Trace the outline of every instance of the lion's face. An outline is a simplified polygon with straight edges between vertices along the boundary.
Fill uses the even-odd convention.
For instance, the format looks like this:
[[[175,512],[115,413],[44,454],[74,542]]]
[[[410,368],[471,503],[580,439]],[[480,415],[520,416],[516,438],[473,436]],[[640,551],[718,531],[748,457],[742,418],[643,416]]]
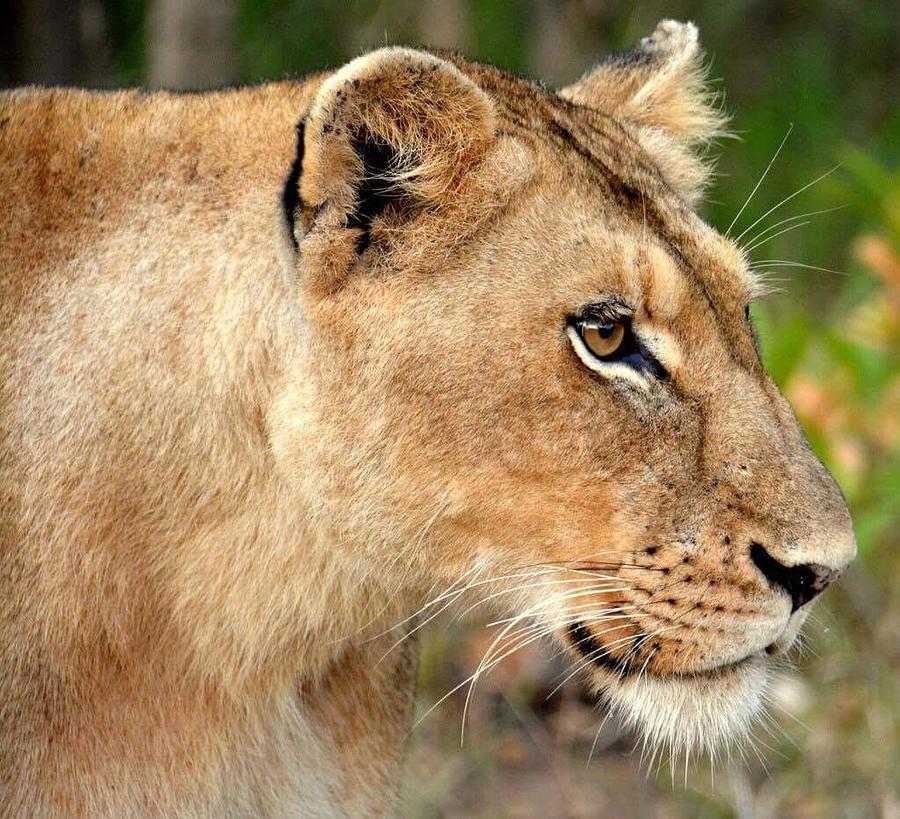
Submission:
[[[419,208],[398,181],[376,209],[370,205],[387,187],[370,189],[349,217],[329,219],[330,198],[300,181],[308,222],[297,231],[300,263],[329,271],[306,290],[312,366],[305,374],[304,426],[297,431],[296,466],[315,493],[320,523],[341,547],[356,550],[388,588],[445,590],[442,603],[469,589],[468,603],[486,599],[513,613],[486,663],[547,632],[560,638],[621,711],[657,739],[696,748],[741,733],[760,704],[768,655],[789,647],[805,617],[805,604],[843,569],[856,549],[846,505],[833,481],[809,449],[788,405],[762,369],[748,312],[755,286],[739,248],[704,224],[687,205],[696,168],[666,170],[661,152],[671,149],[673,166],[689,160],[676,144],[661,144],[653,126],[607,107],[602,114],[483,68],[468,67],[473,87],[487,92],[489,115],[470,100],[466,116],[491,116],[490,135],[453,152],[473,154],[462,182],[449,174],[440,194],[455,200]],[[454,72],[447,63],[407,52],[388,52],[386,71]],[[312,115],[307,125],[307,153],[320,177],[324,152],[308,129],[321,126]],[[324,121],[340,131],[343,99],[326,96]],[[360,78],[351,73],[319,94],[358,93]],[[581,103],[594,74],[565,94]],[[401,152],[378,171],[384,178],[398,169]],[[376,157],[362,153],[366,174],[376,176]],[[382,152],[391,135],[372,140]]]

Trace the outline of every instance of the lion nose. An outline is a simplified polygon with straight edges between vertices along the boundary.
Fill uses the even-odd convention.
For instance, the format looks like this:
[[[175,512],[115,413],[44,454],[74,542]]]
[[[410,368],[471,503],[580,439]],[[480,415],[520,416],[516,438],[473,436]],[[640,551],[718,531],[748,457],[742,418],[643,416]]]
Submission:
[[[811,600],[839,577],[843,569],[833,569],[820,564],[804,564],[793,566],[788,566],[775,559],[760,543],[752,542],[750,550],[751,559],[769,582],[786,590],[791,597],[793,612]]]

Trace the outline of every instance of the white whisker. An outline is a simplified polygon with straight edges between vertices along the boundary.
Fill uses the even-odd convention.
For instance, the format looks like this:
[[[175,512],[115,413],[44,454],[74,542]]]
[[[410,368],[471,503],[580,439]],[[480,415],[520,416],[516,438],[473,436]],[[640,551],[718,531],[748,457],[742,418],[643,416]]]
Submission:
[[[529,589],[545,589],[566,584],[588,584],[599,593],[630,590],[625,588],[607,590],[597,586],[596,581],[589,578],[579,578],[543,581],[538,583],[522,584],[496,591],[472,604],[458,615],[458,619],[462,619],[476,608],[504,595],[516,592],[525,591]],[[486,624],[490,626],[498,623],[496,622]]]
[[[849,275],[844,271],[836,270],[789,260],[783,260],[776,259],[772,260],[761,260],[754,263],[753,270],[764,270],[768,267],[796,267],[831,273],[844,276]]]
[[[749,195],[735,216],[725,232],[725,237],[729,236],[731,230],[742,214],[765,179],[789,137],[793,129],[793,123],[789,123],[789,128],[761,176]]]
[[[812,181],[808,183],[792,194],[784,198],[766,212],[743,231],[735,238],[735,242],[739,243],[743,236],[772,213],[794,198],[833,173],[841,167],[839,163]]]
[[[765,235],[783,225],[800,220],[819,215],[845,209],[847,205],[836,206],[812,211],[785,218],[757,232],[747,243],[749,246],[753,244]]]
[[[764,238],[745,248],[745,252],[751,253],[756,249],[780,236],[787,233],[810,224],[809,219],[787,227]]]

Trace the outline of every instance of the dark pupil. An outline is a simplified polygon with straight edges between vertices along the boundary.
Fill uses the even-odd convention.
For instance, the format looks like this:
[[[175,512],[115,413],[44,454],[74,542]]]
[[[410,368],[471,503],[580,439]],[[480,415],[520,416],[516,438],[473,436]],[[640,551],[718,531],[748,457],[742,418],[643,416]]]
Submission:
[[[610,337],[615,329],[615,325],[611,323],[607,323],[596,326],[596,329],[601,338],[606,339]]]

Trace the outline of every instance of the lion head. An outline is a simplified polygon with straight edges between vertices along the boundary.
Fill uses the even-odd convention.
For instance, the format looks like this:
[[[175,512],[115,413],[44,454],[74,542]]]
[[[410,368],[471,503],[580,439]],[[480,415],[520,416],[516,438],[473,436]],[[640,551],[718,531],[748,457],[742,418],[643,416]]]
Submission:
[[[842,495],[805,440],[790,408],[763,368],[748,306],[759,288],[741,247],[706,224],[693,210],[709,170],[694,149],[720,133],[724,122],[705,88],[696,28],[666,20],[632,51],[612,58],[560,93],[458,57],[391,48],[364,55],[324,81],[300,127],[299,156],[285,192],[285,257],[302,302],[304,348],[273,441],[281,462],[302,487],[318,532],[359,576],[368,596],[431,611],[467,591],[512,613],[484,666],[516,646],[550,633],[563,642],[615,707],[656,741],[687,748],[710,747],[745,732],[762,700],[771,655],[786,651],[799,631],[811,599],[837,577],[855,554],[854,534]]]

